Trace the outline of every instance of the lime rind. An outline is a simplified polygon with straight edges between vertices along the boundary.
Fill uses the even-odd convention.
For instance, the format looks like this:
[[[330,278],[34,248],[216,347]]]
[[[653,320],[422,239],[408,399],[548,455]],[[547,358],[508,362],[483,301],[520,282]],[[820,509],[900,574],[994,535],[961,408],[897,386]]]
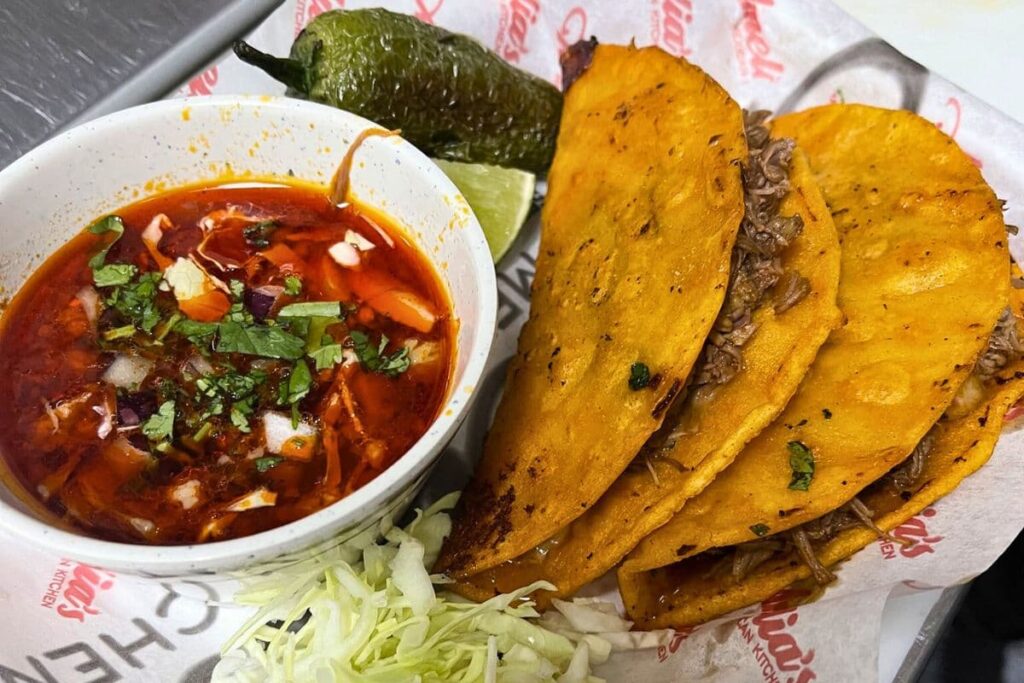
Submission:
[[[434,160],[458,188],[474,212],[487,240],[494,263],[498,262],[512,245],[529,215],[533,200],[536,183],[535,175],[526,171],[484,164],[476,164],[438,160]]]

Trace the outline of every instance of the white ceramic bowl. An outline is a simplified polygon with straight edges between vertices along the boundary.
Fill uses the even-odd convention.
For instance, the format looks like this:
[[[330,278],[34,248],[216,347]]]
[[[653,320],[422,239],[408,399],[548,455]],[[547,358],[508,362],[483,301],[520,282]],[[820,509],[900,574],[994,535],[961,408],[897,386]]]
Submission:
[[[158,102],[115,113],[59,135],[0,172],[0,287],[4,296],[11,296],[52,251],[97,217],[145,197],[196,182],[288,181],[289,176],[326,186],[349,145],[362,130],[377,126],[357,116],[324,106],[286,98],[221,96]],[[357,200],[390,216],[433,262],[450,295],[458,323],[455,370],[447,400],[427,433],[399,460],[366,486],[327,508],[283,527],[238,539],[191,546],[143,546],[98,540],[54,526],[52,518],[15,482],[9,471],[0,473],[0,527],[25,542],[107,570],[162,577],[233,573],[250,568],[264,570],[276,562],[288,563],[348,537],[387,514],[399,513],[411,500],[468,410],[490,350],[496,315],[496,286],[489,250],[476,219],[458,190],[430,159],[399,137],[370,137],[357,150],[351,172],[351,192]]]

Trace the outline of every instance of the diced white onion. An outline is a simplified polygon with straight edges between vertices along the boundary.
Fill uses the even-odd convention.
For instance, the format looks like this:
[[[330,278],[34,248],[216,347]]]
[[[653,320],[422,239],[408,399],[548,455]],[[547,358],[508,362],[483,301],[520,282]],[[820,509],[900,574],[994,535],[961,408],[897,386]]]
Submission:
[[[189,480],[173,489],[170,494],[171,499],[181,505],[183,509],[188,510],[195,506],[199,502],[200,482],[197,480]]]
[[[99,295],[95,288],[91,286],[85,286],[76,293],[76,298],[81,304],[84,312],[90,324],[95,324],[98,318],[99,312]]]
[[[262,418],[264,429],[265,444],[268,451],[275,454],[281,454],[286,443],[293,438],[312,438],[316,436],[317,432],[313,426],[302,421],[293,429],[291,417],[278,412],[268,411],[263,414]]]
[[[199,375],[209,375],[214,373],[214,368],[208,359],[200,355],[194,355],[189,358],[186,364]]]
[[[360,251],[369,251],[375,248],[377,246],[360,234],[352,230],[347,230],[344,237],[344,241]]]
[[[361,260],[358,250],[346,241],[336,243],[330,247],[328,251],[332,258],[340,265],[344,267],[354,267],[359,265]]]
[[[183,301],[201,296],[212,290],[215,286],[205,271],[192,261],[188,259],[179,257],[174,263],[165,270],[164,277],[172,289],[177,300]]]
[[[276,503],[277,494],[273,492],[261,487],[232,502],[226,509],[231,512],[242,512],[258,508],[274,506]]]
[[[118,354],[102,376],[102,380],[119,388],[129,388],[137,386],[144,380],[153,369],[154,362],[136,355]]]

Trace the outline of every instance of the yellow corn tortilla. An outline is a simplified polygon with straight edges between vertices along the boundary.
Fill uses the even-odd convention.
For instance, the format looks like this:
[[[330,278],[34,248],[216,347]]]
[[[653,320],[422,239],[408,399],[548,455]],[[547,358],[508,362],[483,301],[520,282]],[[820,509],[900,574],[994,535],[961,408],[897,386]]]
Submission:
[[[664,418],[665,408],[683,387],[724,298],[731,252],[743,211],[740,163],[747,155],[741,109],[718,84],[698,68],[659,49],[599,45],[591,63],[565,96],[557,152],[549,174],[530,317],[520,335],[518,353],[510,365],[506,388],[474,478],[462,498],[437,568],[456,576],[472,574],[518,556],[554,534],[586,510],[609,487]],[[632,364],[645,363],[653,379],[649,387],[635,391],[628,386]]]
[[[804,150],[834,218],[843,249],[838,301],[846,322],[828,338],[799,389],[780,417],[749,444],[733,463],[665,525],[646,538],[625,560],[619,576],[669,565],[710,548],[734,545],[798,526],[839,507],[907,457],[952,400],[974,365],[1009,298],[1009,254],[1000,204],[967,155],[931,123],[911,113],[857,105],[832,105],[782,117],[772,126],[774,135],[793,137]],[[815,471],[808,491],[793,490],[788,443],[801,442],[813,451]],[[626,601],[631,615],[638,606]]]
[[[757,331],[743,349],[744,367],[732,380],[706,397],[689,397],[682,413],[671,417],[684,433],[676,439],[673,449],[651,462],[657,478],[645,467],[629,467],[596,504],[568,526],[542,553],[535,551],[468,578],[453,587],[460,593],[478,600],[544,579],[558,587],[554,594],[535,593],[535,600],[566,596],[614,567],[642,538],[669,519],[688,499],[701,491],[731,461],[744,445],[777,416],[798,386],[822,343],[841,318],[835,300],[839,276],[839,247],[835,227],[800,148],[795,149],[790,172],[790,191],[780,207],[780,216],[801,215],[804,230],[782,255],[783,268],[808,279],[809,293],[790,309],[776,315],[769,292],[765,304],[753,313]],[[672,458],[679,466],[670,465],[661,458]]]
[[[811,578],[810,568],[793,552],[780,555],[762,564],[739,583],[726,573],[711,573],[715,560],[695,559],[647,572],[635,573],[619,572],[619,584],[624,602],[640,628],[662,628],[697,624],[765,599],[795,582]],[[1024,395],[1024,361],[1016,361],[987,383],[985,398],[976,409],[957,419],[944,418],[936,426],[936,438],[929,452],[916,491],[905,501],[893,486],[880,485],[867,488],[859,497],[874,513],[877,526],[884,531],[891,531],[951,491],[965,478],[987,462],[999,437],[1007,410]],[[834,565],[876,540],[877,534],[859,525],[842,531],[830,541],[816,549],[816,555],[824,566]],[[1018,299],[1014,311],[1019,319],[1024,314],[1024,309]]]
[[[830,337],[785,413],[742,452],[732,467],[631,554],[619,572],[624,591],[633,591],[625,606],[634,618],[648,620],[643,600],[630,585],[640,580],[630,575],[671,564],[712,547],[731,545],[797,526],[838,507],[905,458],[952,399],[983,348],[1008,291],[1008,252],[999,204],[967,156],[931,124],[907,112],[894,112],[856,105],[836,105],[789,116],[776,121],[775,134],[794,136],[806,151],[836,221],[843,247],[839,302],[848,322]],[[792,490],[787,444],[795,440],[813,450],[816,468],[809,491]],[[711,597],[701,608],[706,617],[722,612]],[[687,572],[701,574],[700,561],[679,564]]]

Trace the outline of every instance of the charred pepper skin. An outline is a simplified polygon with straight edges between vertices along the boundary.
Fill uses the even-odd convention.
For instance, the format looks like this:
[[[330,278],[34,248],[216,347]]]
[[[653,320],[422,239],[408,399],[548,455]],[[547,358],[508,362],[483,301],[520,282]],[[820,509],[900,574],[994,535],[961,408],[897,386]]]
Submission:
[[[376,8],[356,10],[333,10],[317,16],[297,37],[287,59],[264,54],[239,40],[234,47],[235,55],[288,85],[288,94],[350,111],[390,128],[401,130],[402,136],[431,156],[458,161],[495,164],[543,173],[552,162],[562,103],[562,94],[552,85],[514,67],[472,39],[419,21],[413,17]]]

